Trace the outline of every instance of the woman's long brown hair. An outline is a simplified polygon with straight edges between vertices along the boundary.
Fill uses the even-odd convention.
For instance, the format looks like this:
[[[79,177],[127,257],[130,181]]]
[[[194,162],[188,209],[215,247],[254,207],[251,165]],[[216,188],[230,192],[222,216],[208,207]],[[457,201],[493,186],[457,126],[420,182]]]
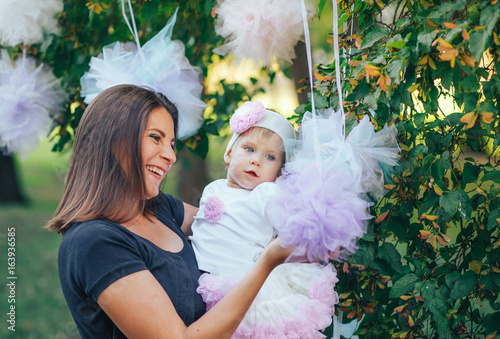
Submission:
[[[139,213],[147,214],[151,213],[148,201],[141,198],[145,196],[144,167],[142,161],[141,150],[143,135],[150,113],[157,108],[165,108],[174,121],[174,129],[177,134],[178,113],[175,106],[165,96],[150,89],[131,85],[119,85],[103,91],[92,101],[83,114],[76,133],[64,191],[59,207],[47,226],[51,230],[63,233],[72,223],[97,219],[107,219],[119,223],[129,221]]]

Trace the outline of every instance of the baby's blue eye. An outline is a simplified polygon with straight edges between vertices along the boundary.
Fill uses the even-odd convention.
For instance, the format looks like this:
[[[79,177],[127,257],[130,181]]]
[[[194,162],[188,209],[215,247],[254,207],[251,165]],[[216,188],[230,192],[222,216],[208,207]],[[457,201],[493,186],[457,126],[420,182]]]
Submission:
[[[273,161],[275,160],[275,157],[271,155],[267,155],[266,158],[267,159]]]
[[[248,147],[243,148],[248,152],[252,153],[253,152],[254,152],[253,148],[249,147]]]

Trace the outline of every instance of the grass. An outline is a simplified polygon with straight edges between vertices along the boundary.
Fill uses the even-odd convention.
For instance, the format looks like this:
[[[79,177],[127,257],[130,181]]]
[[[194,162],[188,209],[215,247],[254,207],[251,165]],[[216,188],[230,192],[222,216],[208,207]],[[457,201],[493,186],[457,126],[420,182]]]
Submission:
[[[7,260],[3,259],[0,264],[1,279],[0,288],[0,315],[0,338],[78,338],[79,336],[63,297],[59,281],[57,267],[57,253],[61,237],[43,228],[57,207],[62,192],[64,176],[68,161],[69,155],[52,153],[50,144],[46,141],[40,144],[30,159],[21,163],[17,158],[18,179],[23,192],[29,201],[26,205],[10,204],[0,205],[0,252],[3,258],[7,258],[7,228],[15,228],[15,274],[16,278],[15,304],[8,304],[8,281]],[[8,330],[7,313],[10,305],[15,305],[16,317],[15,332]]]

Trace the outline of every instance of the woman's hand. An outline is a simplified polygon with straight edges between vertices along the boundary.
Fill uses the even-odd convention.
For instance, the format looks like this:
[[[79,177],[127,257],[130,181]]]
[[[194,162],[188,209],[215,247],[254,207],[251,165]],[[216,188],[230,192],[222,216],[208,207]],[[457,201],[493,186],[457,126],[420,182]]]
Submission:
[[[264,263],[268,264],[271,270],[277,266],[285,262],[285,261],[290,255],[294,249],[293,247],[289,247],[285,248],[281,245],[281,239],[278,237],[271,242],[264,250],[260,256],[259,259],[263,261]]]

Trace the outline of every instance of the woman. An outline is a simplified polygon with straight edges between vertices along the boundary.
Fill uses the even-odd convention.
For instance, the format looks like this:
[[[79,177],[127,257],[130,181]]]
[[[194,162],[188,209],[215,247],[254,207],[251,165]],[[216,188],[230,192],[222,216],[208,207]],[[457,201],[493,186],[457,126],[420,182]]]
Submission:
[[[178,118],[176,107],[165,97],[148,89],[130,85],[121,85],[107,89],[97,96],[87,108],[77,130],[64,194],[55,216],[49,223],[49,229],[64,234],[59,251],[59,274],[64,295],[82,338],[229,338],[238,326],[263,283],[274,267],[282,263],[290,252],[275,241],[269,245],[246,276],[225,298],[205,314],[205,305],[196,291],[199,272],[193,252],[186,239],[197,209],[159,191],[159,185],[176,159],[174,151]]]

